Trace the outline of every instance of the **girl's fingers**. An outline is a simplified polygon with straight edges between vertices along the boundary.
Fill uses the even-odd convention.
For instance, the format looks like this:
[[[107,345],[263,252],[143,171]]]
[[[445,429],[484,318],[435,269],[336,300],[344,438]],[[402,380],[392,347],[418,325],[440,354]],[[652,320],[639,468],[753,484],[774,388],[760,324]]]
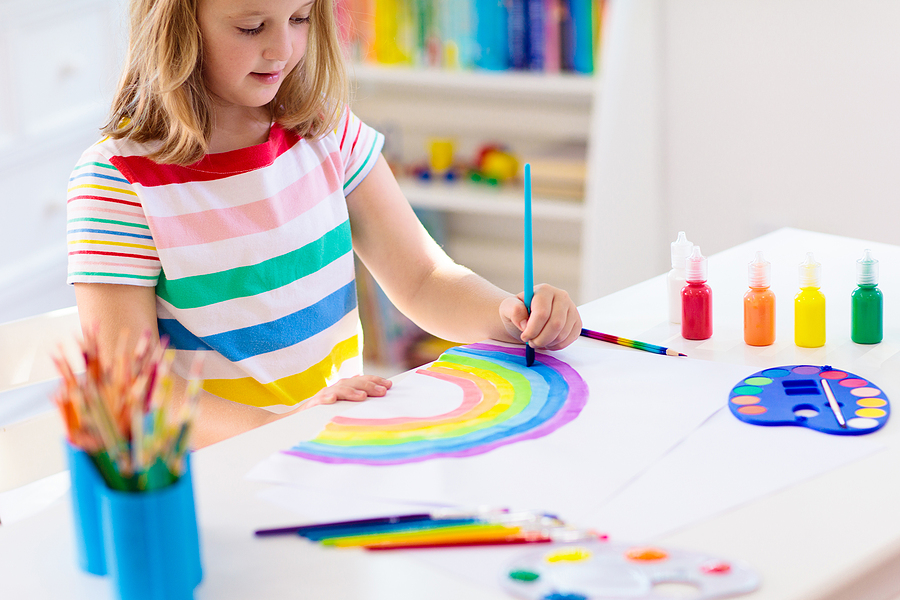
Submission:
[[[532,303],[532,309],[527,326],[522,334],[522,339],[537,348],[560,349],[570,345],[580,334],[580,316],[574,303],[565,291],[556,289],[543,284],[537,288]]]

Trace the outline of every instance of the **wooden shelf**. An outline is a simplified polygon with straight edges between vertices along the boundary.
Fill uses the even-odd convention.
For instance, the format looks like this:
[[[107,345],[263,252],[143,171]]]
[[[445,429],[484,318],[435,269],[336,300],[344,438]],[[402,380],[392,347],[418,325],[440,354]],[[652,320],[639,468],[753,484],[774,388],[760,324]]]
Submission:
[[[441,93],[453,92],[486,96],[526,96],[532,98],[560,99],[569,102],[590,102],[596,92],[596,80],[593,76],[574,73],[552,73],[516,71],[472,71],[464,70],[450,71],[446,70],[359,64],[350,66],[351,77],[360,85],[388,85],[396,87],[414,87],[418,89],[429,89]]]
[[[464,181],[452,182],[434,181],[424,182],[411,179],[400,179],[400,186],[412,207],[461,213],[519,217],[525,216],[522,190],[514,188],[496,188],[483,184],[477,184]],[[533,218],[581,223],[584,212],[583,204],[576,200],[570,200],[533,197],[532,202]]]

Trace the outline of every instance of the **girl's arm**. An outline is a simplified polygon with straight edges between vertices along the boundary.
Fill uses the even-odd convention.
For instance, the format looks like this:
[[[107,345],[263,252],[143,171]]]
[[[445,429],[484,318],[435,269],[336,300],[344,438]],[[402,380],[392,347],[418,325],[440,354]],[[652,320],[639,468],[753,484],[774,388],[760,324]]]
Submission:
[[[530,318],[520,295],[513,296],[452,261],[424,229],[400,189],[384,158],[380,157],[374,168],[347,197],[355,251],[395,305],[422,328],[444,339],[468,343],[490,338],[510,342],[529,342],[536,348],[560,349],[572,343],[581,333],[581,321],[576,306],[565,291],[543,284],[535,287]]]
[[[120,336],[127,335],[126,352],[132,352],[143,331],[151,331],[154,343],[159,341],[157,321],[155,288],[126,285],[88,283],[75,285],[76,299],[83,332],[98,327],[98,342],[101,352],[110,352],[119,347]],[[193,443],[194,448],[203,447],[318,404],[332,403],[338,400],[363,400],[369,396],[383,396],[392,382],[378,377],[361,376],[343,380],[326,389],[288,413],[276,414],[261,408],[241,404],[201,391]],[[184,399],[188,381],[173,374],[173,399],[178,403]]]

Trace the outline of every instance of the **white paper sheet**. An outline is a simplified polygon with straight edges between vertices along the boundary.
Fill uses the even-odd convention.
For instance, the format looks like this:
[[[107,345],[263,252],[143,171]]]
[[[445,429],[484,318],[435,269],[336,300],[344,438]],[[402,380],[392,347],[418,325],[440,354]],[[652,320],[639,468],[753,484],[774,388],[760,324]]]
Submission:
[[[590,510],[597,524],[614,538],[632,541],[648,540],[674,531],[862,458],[884,448],[877,437],[829,435],[801,427],[765,427],[742,423],[725,407],[621,492]]]
[[[649,354],[644,352],[614,348],[589,340],[580,340],[569,349],[552,355],[574,367],[589,385],[590,398],[578,418],[545,437],[504,446],[487,453],[465,458],[446,458],[393,466],[331,465],[276,453],[247,474],[253,480],[311,485],[324,491],[421,503],[438,503],[467,506],[486,505],[550,511],[584,527],[598,525],[592,511],[602,502],[654,464],[724,404],[733,385],[748,374],[748,367]],[[417,397],[419,402],[433,406],[432,415],[447,411],[448,398],[420,393],[429,377],[413,374],[398,382],[389,393],[402,399]],[[342,416],[391,416],[392,404],[374,401],[349,408]]]

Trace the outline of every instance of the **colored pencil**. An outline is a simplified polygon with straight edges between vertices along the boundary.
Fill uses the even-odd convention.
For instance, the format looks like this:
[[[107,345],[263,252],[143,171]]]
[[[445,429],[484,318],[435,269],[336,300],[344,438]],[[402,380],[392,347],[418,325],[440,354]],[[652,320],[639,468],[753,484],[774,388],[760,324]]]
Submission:
[[[530,529],[526,527],[515,532],[489,531],[454,536],[450,535],[430,536],[422,536],[416,539],[390,539],[382,541],[365,543],[360,547],[370,550],[411,549],[493,545],[501,545],[535,543],[562,542],[566,543],[590,540],[603,540],[608,539],[606,535],[598,533],[592,530],[579,530],[562,527],[553,527],[546,529]]]
[[[531,170],[530,163],[525,163],[524,168],[524,202],[525,206],[524,227],[524,302],[530,316],[534,289],[533,276],[533,251],[532,228]],[[529,343],[525,349],[526,365],[530,367],[534,362],[534,349]]]
[[[337,547],[362,547],[385,543],[440,543],[465,540],[469,541],[490,540],[523,533],[523,528],[509,526],[505,524],[481,523],[471,523],[447,527],[400,532],[354,536],[321,540],[322,545]]]
[[[461,547],[486,546],[511,545],[542,543],[550,543],[554,541],[551,537],[531,538],[524,538],[520,536],[509,536],[506,538],[494,540],[470,541],[464,541],[437,543],[406,544],[402,543],[391,544],[387,543],[380,545],[364,546],[363,548],[368,551],[381,551],[419,549],[446,548]]]
[[[362,519],[332,522],[295,526],[289,526],[276,528],[262,529],[255,531],[255,535],[262,537],[264,536],[294,534],[302,535],[309,533],[346,530],[351,528],[390,524],[432,520],[432,515],[428,513],[409,514]]]
[[[83,375],[78,376],[61,351],[52,358],[63,380],[53,398],[63,418],[69,442],[89,454],[108,486],[119,491],[146,491],[162,488],[177,480],[183,473],[200,392],[201,354],[192,366],[184,405],[179,414],[175,414],[171,368],[174,355],[166,350],[165,343],[151,343],[150,332],[144,332],[131,353],[125,352],[126,340],[124,334],[115,348],[101,358],[97,330],[91,330],[84,333],[81,349],[85,369]]]
[[[254,534],[261,537],[274,535],[297,534],[304,536],[308,534],[326,534],[332,532],[338,532],[370,527],[375,528],[385,525],[404,523],[457,520],[464,519],[473,521],[478,520],[559,520],[552,515],[530,511],[510,514],[507,508],[488,507],[468,508],[449,507],[438,509],[428,513],[415,513],[328,522],[256,530]]]
[[[314,541],[320,541],[324,543],[330,543],[340,540],[355,539],[365,537],[419,534],[423,532],[463,527],[484,525],[475,519],[430,519],[421,521],[374,525],[322,530],[310,532],[300,532],[301,536]]]
[[[632,340],[618,336],[607,334],[586,329],[582,329],[581,336],[597,340],[648,352],[670,356],[686,356],[685,354],[668,348],[648,343]]]

